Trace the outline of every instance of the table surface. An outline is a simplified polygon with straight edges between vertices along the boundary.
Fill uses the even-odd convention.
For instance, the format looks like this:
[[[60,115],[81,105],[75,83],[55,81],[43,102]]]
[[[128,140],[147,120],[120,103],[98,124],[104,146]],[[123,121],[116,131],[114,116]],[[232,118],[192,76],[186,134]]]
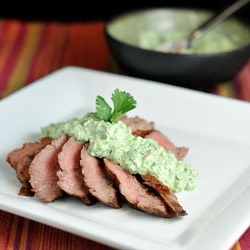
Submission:
[[[0,99],[4,98],[17,90],[54,71],[65,66],[77,66],[109,72],[121,73],[112,60],[105,40],[104,31],[104,23],[101,21],[65,23],[55,22],[38,22],[4,19],[0,21]],[[0,250],[35,249],[57,249],[64,250],[90,249],[106,250],[111,249],[110,247],[51,227],[4,211],[0,210]],[[250,101],[250,61],[231,82],[221,83],[209,91],[216,95],[220,95],[243,100]],[[250,228],[249,228],[234,245],[231,250],[250,250]]]

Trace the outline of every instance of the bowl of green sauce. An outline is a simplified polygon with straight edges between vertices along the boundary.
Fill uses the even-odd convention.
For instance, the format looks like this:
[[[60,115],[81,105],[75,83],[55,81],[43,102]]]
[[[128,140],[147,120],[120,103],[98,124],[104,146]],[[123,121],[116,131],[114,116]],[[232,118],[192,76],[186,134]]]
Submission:
[[[195,43],[191,49],[187,49],[183,42],[185,42],[191,32],[215,14],[211,10],[180,8],[151,8],[131,11],[112,18],[105,23],[105,34],[108,46],[113,60],[118,67],[126,74],[133,76],[191,88],[208,87],[224,82],[231,81],[240,71],[250,59],[250,28],[249,24],[233,16],[229,18],[199,39]]]

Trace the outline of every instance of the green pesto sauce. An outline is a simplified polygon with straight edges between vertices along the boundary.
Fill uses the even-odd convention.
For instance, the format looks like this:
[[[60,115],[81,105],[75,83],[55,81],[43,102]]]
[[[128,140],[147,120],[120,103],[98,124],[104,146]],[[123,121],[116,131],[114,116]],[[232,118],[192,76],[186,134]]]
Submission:
[[[118,164],[132,175],[137,173],[143,175],[150,174],[155,176],[171,189],[172,191],[177,192],[194,189],[197,185],[197,179],[198,173],[192,166],[182,161],[178,161],[174,154],[171,151],[165,150],[157,144],[154,140],[133,136],[129,127],[122,122],[112,123],[100,120],[91,113],[89,113],[81,119],[74,118],[67,121],[49,125],[42,128],[41,138],[48,136],[53,138],[57,138],[63,133],[73,137],[82,143],[90,142],[88,150],[90,155],[101,158],[106,158]]]

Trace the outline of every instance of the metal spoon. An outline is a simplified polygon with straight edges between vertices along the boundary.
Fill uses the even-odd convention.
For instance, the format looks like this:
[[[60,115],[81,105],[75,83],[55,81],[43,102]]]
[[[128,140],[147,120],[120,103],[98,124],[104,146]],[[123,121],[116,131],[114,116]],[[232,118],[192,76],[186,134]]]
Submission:
[[[238,0],[224,10],[218,14],[209,19],[208,21],[204,23],[199,27],[192,32],[188,39],[187,43],[187,47],[188,49],[193,48],[195,42],[204,35],[216,26],[222,22],[228,17],[234,13],[238,10],[245,5],[250,2],[250,0]]]

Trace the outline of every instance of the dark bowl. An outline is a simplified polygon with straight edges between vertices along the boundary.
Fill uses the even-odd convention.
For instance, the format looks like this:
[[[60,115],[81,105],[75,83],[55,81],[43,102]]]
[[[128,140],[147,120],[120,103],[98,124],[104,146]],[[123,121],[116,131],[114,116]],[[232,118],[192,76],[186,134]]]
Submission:
[[[164,52],[154,49],[142,48],[138,45],[140,33],[144,30],[154,30],[168,34],[174,31],[183,32],[190,32],[194,29],[201,23],[208,19],[213,13],[207,10],[182,9],[174,8],[157,8],[153,9],[136,10],[117,16],[106,22],[105,27],[105,33],[108,46],[113,59],[120,69],[127,74],[133,76],[191,88],[208,87],[220,83],[232,80],[250,59],[250,29],[248,25],[235,18],[230,18],[213,31],[224,35],[233,34],[237,37],[237,44],[231,49],[227,51],[223,51],[191,53]]]

